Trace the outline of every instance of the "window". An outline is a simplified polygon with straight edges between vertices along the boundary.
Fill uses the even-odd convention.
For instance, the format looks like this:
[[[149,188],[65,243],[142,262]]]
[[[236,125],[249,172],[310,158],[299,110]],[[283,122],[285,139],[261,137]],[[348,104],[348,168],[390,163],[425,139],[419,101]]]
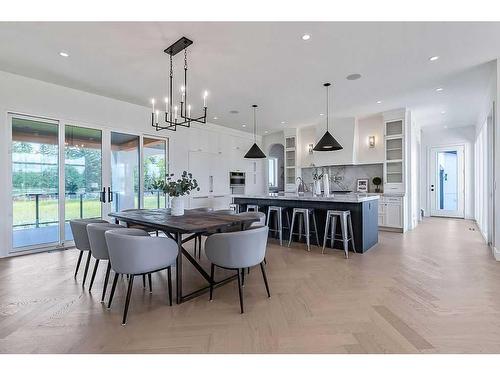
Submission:
[[[268,175],[269,187],[277,188],[278,186],[278,159],[276,158],[269,158],[268,161]]]

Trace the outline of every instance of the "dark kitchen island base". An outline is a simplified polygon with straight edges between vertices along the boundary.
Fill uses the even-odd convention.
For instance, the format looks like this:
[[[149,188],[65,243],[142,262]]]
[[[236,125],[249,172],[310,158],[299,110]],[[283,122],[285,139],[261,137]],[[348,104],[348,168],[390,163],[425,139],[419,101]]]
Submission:
[[[269,206],[280,206],[288,209],[291,221],[293,208],[314,208],[316,216],[320,246],[322,246],[325,227],[326,215],[327,210],[350,210],[351,212],[355,246],[358,253],[363,253],[369,250],[378,243],[378,196],[367,199],[360,198],[355,200],[349,199],[342,200],[342,197],[336,198],[319,198],[315,200],[311,198],[304,198],[297,196],[293,198],[276,196],[271,197],[240,197],[233,197],[233,202],[240,205],[241,210],[246,210],[246,205],[251,204],[258,205],[260,211],[266,213]],[[289,231],[286,229],[283,234],[283,238],[287,243],[289,236]],[[338,249],[342,249],[343,245],[341,241],[336,241],[334,247]],[[340,224],[337,220],[337,235],[340,235]],[[315,243],[315,237],[313,233],[311,236],[311,244]],[[329,239],[327,242],[327,248],[331,247]],[[283,225],[286,226],[286,215],[283,221]],[[293,241],[298,241],[297,236],[294,236]],[[349,250],[353,250],[350,243]],[[271,228],[274,225],[270,223]],[[296,228],[294,232],[299,231]]]

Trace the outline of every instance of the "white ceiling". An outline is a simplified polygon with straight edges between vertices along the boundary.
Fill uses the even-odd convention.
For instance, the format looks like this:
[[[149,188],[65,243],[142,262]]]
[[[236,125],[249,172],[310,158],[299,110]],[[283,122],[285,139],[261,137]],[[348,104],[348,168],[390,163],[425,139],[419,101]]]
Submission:
[[[160,22],[92,23],[0,23],[0,69],[11,72],[147,106],[151,97],[163,98],[166,93],[168,59],[162,50],[183,35],[195,42],[190,49],[189,86],[194,108],[201,106],[201,91],[208,88],[210,122],[251,132],[251,104],[259,104],[258,121],[260,132],[315,124],[325,119],[318,114],[325,112],[324,82],[329,81],[335,86],[334,109],[336,116],[365,116],[382,111],[403,107],[411,108],[422,126],[466,126],[474,124],[486,91],[493,64],[486,64],[500,55],[500,23],[341,23],[319,22],[227,23],[215,22],[179,23]],[[351,73],[360,73],[362,78],[353,82],[344,78]],[[179,81],[182,67],[182,55],[176,55]],[[59,57],[59,51],[68,51],[70,58]],[[303,41],[301,37],[305,32],[311,35],[311,40]],[[427,60],[435,54],[441,58],[433,63]],[[434,90],[438,87],[445,88],[440,94]],[[230,114],[230,110],[237,110],[240,114]]]

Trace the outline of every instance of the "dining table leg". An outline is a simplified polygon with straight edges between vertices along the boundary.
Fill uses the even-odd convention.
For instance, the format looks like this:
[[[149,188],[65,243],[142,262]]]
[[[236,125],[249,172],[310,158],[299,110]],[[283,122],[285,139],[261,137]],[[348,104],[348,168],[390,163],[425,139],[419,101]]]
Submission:
[[[177,232],[176,237],[178,248],[178,254],[176,262],[176,300],[177,304],[181,304],[182,300],[182,260],[183,256],[182,251],[182,236],[179,232],[178,234]]]

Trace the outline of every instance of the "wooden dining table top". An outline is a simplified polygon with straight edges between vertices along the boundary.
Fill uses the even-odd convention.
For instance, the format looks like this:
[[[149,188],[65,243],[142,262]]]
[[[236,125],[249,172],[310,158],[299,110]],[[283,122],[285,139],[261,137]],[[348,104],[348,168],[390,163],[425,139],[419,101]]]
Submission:
[[[232,214],[196,209],[185,210],[184,216],[173,216],[168,208],[160,209],[137,209],[111,213],[108,215],[124,222],[141,225],[154,229],[170,232],[181,233],[200,233],[222,229],[240,224],[250,224],[259,220],[259,217],[255,213],[251,212],[239,214]]]

